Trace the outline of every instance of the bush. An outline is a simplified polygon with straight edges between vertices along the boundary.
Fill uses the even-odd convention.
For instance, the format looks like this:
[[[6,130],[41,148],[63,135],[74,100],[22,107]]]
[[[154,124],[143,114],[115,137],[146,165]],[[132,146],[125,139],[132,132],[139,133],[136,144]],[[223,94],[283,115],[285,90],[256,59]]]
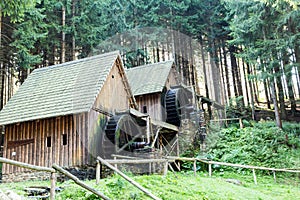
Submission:
[[[211,157],[214,160],[225,162],[260,166],[282,168],[300,168],[300,159],[299,155],[300,141],[299,134],[300,136],[300,124],[286,123],[285,122],[282,130],[276,127],[275,123],[268,121],[269,122],[248,123],[252,125],[241,129],[234,127],[223,129],[219,132],[213,132],[209,134],[207,138],[208,144],[208,149],[207,156]]]

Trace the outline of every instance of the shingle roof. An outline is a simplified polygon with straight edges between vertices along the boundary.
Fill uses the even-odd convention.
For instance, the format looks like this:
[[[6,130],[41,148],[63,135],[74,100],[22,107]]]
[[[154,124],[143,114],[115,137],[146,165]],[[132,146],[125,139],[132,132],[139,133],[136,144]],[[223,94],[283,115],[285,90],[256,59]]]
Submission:
[[[108,75],[115,61],[119,55],[118,51],[108,53],[65,63],[44,68],[36,69],[31,73],[17,92],[9,101],[0,113],[0,125],[3,125],[33,120],[57,116],[87,112],[90,110]]]
[[[173,60],[168,60],[170,61],[166,61],[137,67],[131,68],[126,70],[126,74],[131,88],[134,96],[152,93],[161,92],[166,83],[168,77],[173,64]]]

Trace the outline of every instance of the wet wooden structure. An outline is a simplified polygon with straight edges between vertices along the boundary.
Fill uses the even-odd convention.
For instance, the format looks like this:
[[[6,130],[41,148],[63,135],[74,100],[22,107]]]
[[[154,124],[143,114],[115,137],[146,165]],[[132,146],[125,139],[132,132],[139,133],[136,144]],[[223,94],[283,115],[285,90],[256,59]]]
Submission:
[[[128,84],[118,51],[104,54],[45,68],[34,70],[19,90],[12,98],[0,114],[0,125],[5,126],[4,143],[4,157],[10,159],[34,165],[50,167],[54,163],[58,164],[65,167],[76,166],[81,166],[95,163],[95,157],[98,156],[101,147],[99,144],[101,131],[105,126],[109,116],[118,110],[127,110],[131,107],[136,109],[136,104]],[[3,174],[8,174],[25,171],[26,169],[4,164],[2,171]]]

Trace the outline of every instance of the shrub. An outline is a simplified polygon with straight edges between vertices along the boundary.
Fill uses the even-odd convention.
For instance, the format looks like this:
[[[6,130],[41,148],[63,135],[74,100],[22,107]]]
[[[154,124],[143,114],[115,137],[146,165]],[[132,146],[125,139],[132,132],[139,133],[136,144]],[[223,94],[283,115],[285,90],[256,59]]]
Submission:
[[[300,167],[299,149],[300,147],[300,124],[286,123],[285,122],[282,130],[276,127],[275,122],[265,121],[264,122],[252,123],[250,127],[246,127],[242,129],[235,127],[230,127],[217,132],[212,132],[207,136],[208,148],[207,156],[215,160],[226,162],[260,166],[283,168],[291,168]]]

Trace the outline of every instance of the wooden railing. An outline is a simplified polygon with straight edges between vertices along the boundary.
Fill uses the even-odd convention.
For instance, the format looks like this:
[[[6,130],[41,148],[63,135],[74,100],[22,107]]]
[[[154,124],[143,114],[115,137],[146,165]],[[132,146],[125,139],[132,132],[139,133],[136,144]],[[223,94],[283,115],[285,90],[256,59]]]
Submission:
[[[256,166],[246,165],[237,164],[221,162],[214,161],[201,159],[195,158],[174,157],[173,157],[168,157],[168,159],[184,161],[192,161],[194,166],[193,168],[194,170],[194,174],[196,174],[196,163],[197,161],[208,164],[208,171],[210,178],[212,175],[212,165],[217,165],[235,167],[247,169],[252,169],[254,183],[257,184],[257,180],[255,170],[263,170],[272,171],[273,173],[274,180],[276,183],[276,172],[281,172],[296,173],[300,173],[300,170],[296,169],[284,169],[272,168]]]
[[[96,182],[98,185],[100,178],[100,163],[105,165],[117,173],[124,178],[130,183],[139,189],[152,199],[158,200],[159,198],[130,178],[112,165],[125,164],[164,163],[164,170],[163,174],[166,175],[169,167],[173,172],[173,170],[170,164],[176,161],[184,161],[193,162],[194,175],[196,175],[196,167],[197,161],[203,163],[208,164],[208,171],[210,178],[212,175],[212,165],[219,165],[249,169],[252,169],[253,175],[254,183],[257,184],[257,180],[255,170],[267,170],[273,172],[274,180],[276,183],[276,176],[275,172],[300,173],[300,170],[296,169],[283,169],[263,167],[247,165],[236,164],[230,163],[220,162],[195,158],[177,157],[173,157],[169,156],[162,159],[147,159],[124,156],[113,155],[116,158],[123,158],[118,160],[106,160],[100,157],[97,157],[96,176]],[[50,200],[55,200],[56,171],[64,174],[66,176],[71,179],[77,184],[93,193],[102,199],[109,200],[109,198],[102,193],[90,187],[73,175],[59,166],[55,164],[53,164],[52,168],[32,165],[0,157],[0,162],[20,167],[38,171],[42,171],[51,173],[50,178],[51,183],[50,194]]]
[[[58,171],[74,181],[75,183],[84,188],[88,190],[96,195],[101,198],[107,200],[109,200],[110,199],[100,192],[90,187],[83,182],[78,179],[78,178],[62,168],[55,164],[53,164],[52,168],[46,167],[37,166],[8,159],[1,157],[0,158],[0,162],[20,167],[38,171],[50,172],[51,173],[50,178],[51,185],[50,190],[50,200],[54,200],[55,199],[56,177],[56,171]]]
[[[33,170],[40,171],[49,172],[51,173],[50,178],[51,185],[50,190],[50,200],[54,200],[55,198],[55,190],[56,180],[56,176],[55,174],[56,170],[52,168],[38,166],[32,165],[25,163],[20,162],[13,160],[8,159],[0,157],[0,162],[16,166]]]

